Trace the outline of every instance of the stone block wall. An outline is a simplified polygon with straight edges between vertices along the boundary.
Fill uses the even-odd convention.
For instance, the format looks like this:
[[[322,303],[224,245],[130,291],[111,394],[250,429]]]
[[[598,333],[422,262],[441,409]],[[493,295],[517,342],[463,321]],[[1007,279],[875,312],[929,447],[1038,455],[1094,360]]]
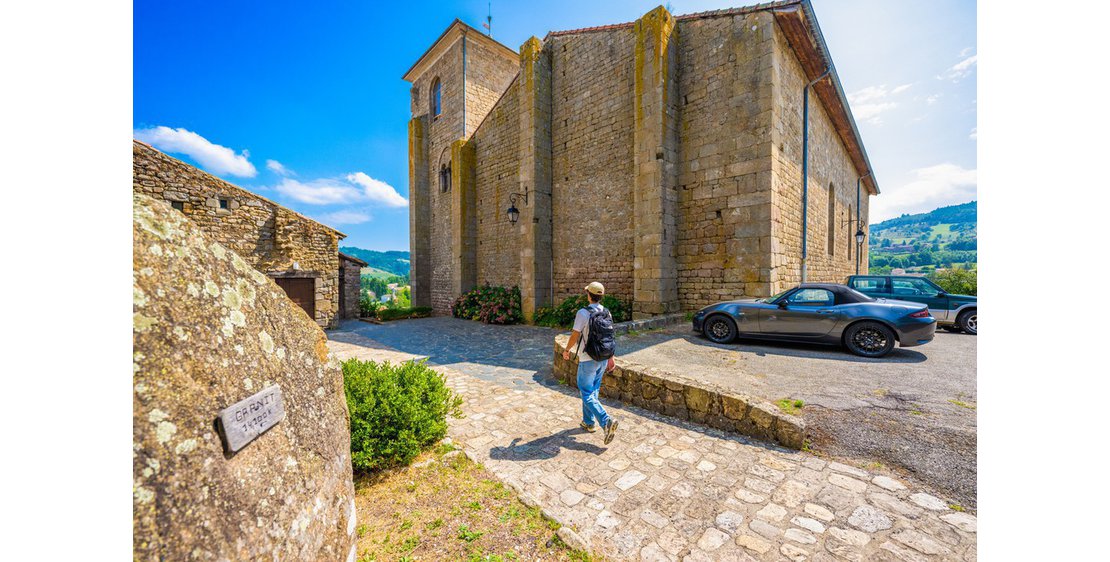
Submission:
[[[747,296],[767,296],[770,292],[771,216],[771,58],[774,21],[767,13],[679,21],[679,177],[679,217],[677,253],[679,284],[678,296],[684,309],[695,309],[724,300]]]
[[[633,268],[635,233],[633,220],[634,200],[634,117],[633,86],[635,33],[631,27],[617,29],[549,37],[545,44],[552,60],[552,191],[554,283],[554,301],[558,302],[568,296],[581,294],[588,282],[599,281],[606,286],[607,293],[625,299],[633,298]]]
[[[338,241],[345,236],[339,232],[163,153],[139,141],[133,141],[133,190],[169,204],[178,204],[182,213],[202,228],[210,238],[238,254],[259,271],[274,276],[316,277],[315,322],[324,327],[334,327],[339,314],[339,270]],[[226,208],[221,208],[221,201],[225,201]]]
[[[508,88],[503,97],[476,130],[472,138],[476,148],[476,159],[480,164],[476,170],[478,238],[477,257],[477,281],[479,285],[517,286],[521,283],[520,254],[522,224],[511,225],[506,212],[510,205],[510,194],[518,191],[519,155],[519,83],[515,80]]]
[[[340,275],[341,297],[340,317],[344,319],[358,318],[360,316],[359,301],[361,294],[361,267],[364,265],[340,255]]]
[[[617,358],[615,369],[603,377],[600,395],[675,418],[705,424],[712,427],[775,442],[790,448],[802,449],[805,438],[805,424],[801,419],[783,413],[771,403],[748,396],[735,393],[713,385]],[[554,347],[554,374],[557,379],[576,389],[577,357],[568,360],[561,358],[569,337],[565,334],[556,336]]]
[[[466,88],[467,126],[465,135],[469,138],[486,118],[493,107],[506,91],[507,88],[517,75],[519,70],[514,58],[509,60],[505,52],[495,52],[501,48],[488,45],[483,42],[467,40]]]
[[[809,97],[809,134],[807,259],[808,281],[842,283],[855,272],[855,224],[856,186],[859,175],[824,106],[811,89]],[[774,85],[772,144],[773,175],[772,190],[772,238],[777,242],[771,253],[772,264],[771,293],[786,289],[801,282],[802,184],[801,186],[803,89],[809,81],[780,28],[773,25],[773,55],[772,78]],[[860,219],[865,229],[868,222],[868,192],[862,187]],[[867,272],[867,253],[865,244],[861,258],[860,273]],[[830,243],[830,190],[833,203],[831,248]]]

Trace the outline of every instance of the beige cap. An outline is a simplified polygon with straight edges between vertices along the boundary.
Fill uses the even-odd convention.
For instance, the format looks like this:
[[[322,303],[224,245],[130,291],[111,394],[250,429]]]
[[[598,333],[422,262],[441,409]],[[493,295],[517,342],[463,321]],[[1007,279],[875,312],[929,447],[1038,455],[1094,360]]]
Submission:
[[[600,283],[595,281],[586,286],[585,289],[588,292],[595,295],[604,295],[605,291],[604,286]]]

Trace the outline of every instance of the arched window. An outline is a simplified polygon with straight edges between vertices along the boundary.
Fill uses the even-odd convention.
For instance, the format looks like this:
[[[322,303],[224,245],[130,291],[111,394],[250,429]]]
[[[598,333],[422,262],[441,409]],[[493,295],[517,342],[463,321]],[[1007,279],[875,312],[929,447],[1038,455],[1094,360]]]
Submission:
[[[441,113],[442,108],[441,101],[441,83],[438,77],[434,79],[430,92],[431,97],[430,101],[431,105],[430,110],[433,117],[438,117]]]
[[[828,189],[828,234],[827,249],[829,257],[834,256],[836,217],[836,212],[835,188],[831,182]]]
[[[451,188],[451,169],[450,164],[442,164],[439,173],[440,190],[443,193],[449,192]]]

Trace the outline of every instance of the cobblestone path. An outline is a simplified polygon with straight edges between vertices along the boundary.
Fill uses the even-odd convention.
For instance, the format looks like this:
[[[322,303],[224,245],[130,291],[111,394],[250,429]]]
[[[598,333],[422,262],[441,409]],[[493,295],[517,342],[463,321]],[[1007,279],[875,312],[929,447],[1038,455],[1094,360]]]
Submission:
[[[553,331],[527,327],[491,327],[450,319],[437,318],[376,326],[348,323],[328,334],[336,356],[397,361],[426,356],[465,399],[463,419],[451,419],[449,434],[472,457],[552,517],[572,529],[596,553],[615,560],[705,561],[716,560],[975,560],[977,517],[949,509],[947,502],[897,480],[800,452],[791,451],[608,401],[605,407],[621,421],[615,442],[603,446],[601,432],[590,434],[578,428],[581,409],[577,394],[550,379]],[[442,346],[461,346],[452,351]]]

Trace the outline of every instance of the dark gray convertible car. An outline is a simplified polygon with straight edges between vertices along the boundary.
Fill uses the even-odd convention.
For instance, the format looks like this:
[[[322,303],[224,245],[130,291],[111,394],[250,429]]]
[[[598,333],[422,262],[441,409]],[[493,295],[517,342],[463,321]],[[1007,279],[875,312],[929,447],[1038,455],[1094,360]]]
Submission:
[[[727,343],[739,337],[746,338],[838,345],[842,344],[855,354],[866,357],[881,357],[889,353],[897,344],[907,347],[925,344],[933,339],[937,322],[924,304],[870,297],[847,286],[835,284],[804,284],[769,298],[728,301],[707,306],[693,316],[693,328],[715,343]]]

